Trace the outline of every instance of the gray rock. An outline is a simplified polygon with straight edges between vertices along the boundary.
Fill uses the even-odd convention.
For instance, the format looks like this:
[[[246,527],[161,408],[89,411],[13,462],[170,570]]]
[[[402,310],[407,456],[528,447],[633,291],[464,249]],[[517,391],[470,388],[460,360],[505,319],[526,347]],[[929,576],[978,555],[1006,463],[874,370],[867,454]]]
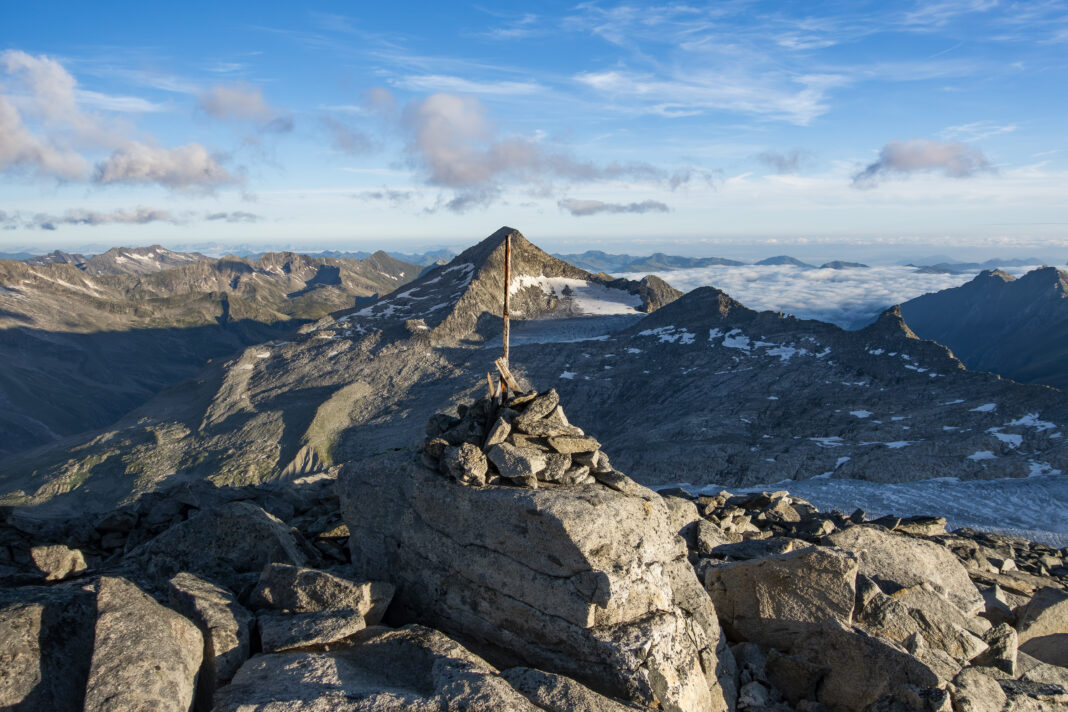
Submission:
[[[636,709],[632,706],[618,702],[597,693],[570,678],[530,668],[516,667],[502,671],[501,676],[519,692],[540,709],[552,712],[623,712]]]
[[[484,449],[488,451],[494,446],[505,442],[511,432],[511,426],[509,422],[502,417],[498,417],[497,421],[491,429],[484,444]]]
[[[523,448],[506,442],[495,446],[487,452],[487,457],[497,469],[501,476],[509,478],[522,478],[534,476],[546,468],[547,462],[545,454],[531,448]]]
[[[267,653],[302,649],[317,648],[348,639],[368,626],[358,610],[342,608],[303,613],[289,613],[269,611],[262,612],[256,617],[263,651]]]
[[[385,582],[358,582],[323,571],[280,564],[271,564],[263,570],[258,584],[250,596],[251,606],[300,613],[315,612],[330,609],[343,609],[355,610],[368,626],[377,625],[384,614],[394,593],[392,584]]]
[[[948,604],[957,613],[957,617],[940,615],[938,609],[912,606],[894,596],[885,595],[872,581],[866,587],[861,585],[860,604],[853,622],[870,634],[885,637],[903,645],[913,636],[922,636],[925,645],[948,654],[960,664],[968,661],[985,651],[988,646],[981,638],[958,625],[962,616],[952,605]]]
[[[592,437],[584,436],[560,435],[548,438],[548,442],[551,448],[560,453],[572,455],[578,453],[595,452],[601,447],[600,443]]]
[[[795,707],[803,700],[815,701],[819,685],[830,670],[826,667],[809,662],[800,658],[784,654],[773,648],[768,654],[765,669],[768,681]]]
[[[514,419],[513,425],[521,429],[524,429],[531,423],[547,416],[556,408],[559,403],[559,395],[555,389],[549,389],[547,392],[536,397],[528,403],[522,413]]]
[[[577,465],[568,469],[560,479],[561,484],[577,485],[592,484],[596,481],[587,467],[583,465]]]
[[[538,479],[543,481],[564,484],[566,475],[571,465],[571,456],[555,453],[550,453],[546,455],[546,468],[537,475]]]
[[[836,621],[828,621],[819,628],[808,632],[796,641],[788,653],[828,670],[818,687],[817,700],[835,710],[859,710],[906,685],[922,689],[937,687],[940,679],[932,669],[902,649],[883,639],[870,636],[858,630],[846,627]]]
[[[699,523],[703,520],[698,513],[696,504],[692,500],[679,497],[668,496],[663,498],[671,519],[671,528],[686,541],[689,548],[696,548],[697,543]]]
[[[91,591],[71,586],[27,587],[0,591],[0,709],[24,712],[78,712],[82,710],[93,647],[92,631],[95,614],[95,597]]]
[[[440,464],[445,473],[462,484],[470,486],[482,486],[486,484],[486,477],[488,466],[486,456],[477,446],[470,443],[463,443],[458,446],[445,448]]]
[[[540,712],[538,708],[510,686],[490,665],[441,633],[424,627],[412,625],[396,630],[376,628],[360,632],[350,646],[328,652],[296,652],[253,656],[239,671],[232,684],[218,691],[215,701],[215,712],[356,712],[382,712],[393,710],[411,712],[489,712],[497,710],[513,710],[517,712]]]
[[[1017,621],[1016,628],[1019,634],[1019,649],[1046,663],[1068,667],[1068,592],[1047,586],[1039,590],[1026,605],[1017,611]]]
[[[1005,705],[1007,698],[997,680],[986,675],[974,668],[964,668],[953,680],[951,690],[953,697],[953,706],[954,712],[1000,712]]]
[[[30,550],[30,557],[36,567],[44,574],[47,581],[56,581],[64,579],[84,571],[87,567],[82,551],[59,544],[34,546]]]
[[[957,558],[947,549],[932,542],[889,533],[874,526],[854,526],[831,535],[826,539],[830,544],[854,553],[859,558],[859,572],[878,581],[891,583],[904,587],[928,583],[945,596],[967,615],[973,615],[985,609],[982,597]]]
[[[84,708],[86,712],[110,712],[116,710],[127,712],[189,712],[193,701],[197,674],[202,662],[204,643],[200,630],[186,618],[162,606],[127,580],[115,577],[101,577],[97,585],[97,615],[91,664],[86,688]]]
[[[735,563],[708,569],[706,573],[705,587],[713,601],[722,626],[732,640],[745,640],[769,647],[790,647],[791,641],[828,620],[836,620],[846,625],[850,624],[854,606],[857,563],[852,555],[820,547],[810,547],[795,552],[758,560]]]
[[[698,553],[702,556],[713,556],[712,552],[721,546],[736,541],[735,537],[727,533],[720,527],[707,520],[702,518],[696,524],[696,546]]]
[[[289,526],[250,502],[237,501],[206,510],[170,528],[129,554],[128,558],[141,562],[148,573],[164,581],[182,571],[194,573],[238,591],[243,583],[242,574],[258,573],[270,562],[304,565],[305,559]]]
[[[523,665],[571,677],[603,695],[648,704],[656,698],[667,709],[726,710],[733,696],[733,662],[723,640],[710,600],[697,583],[683,544],[671,529],[668,511],[658,495],[635,484],[642,496],[626,495],[604,487],[531,489],[452,487],[400,453],[345,465],[337,483],[343,514],[352,532],[353,567],[361,576],[392,581],[398,588],[390,613],[398,621],[421,620]]]
[[[752,681],[742,686],[740,692],[738,702],[739,707],[744,708],[760,708],[767,707],[771,702],[770,690],[758,681]]]
[[[753,539],[737,542],[730,542],[718,545],[708,550],[708,556],[741,560],[761,559],[781,555],[812,546],[803,540],[784,537],[772,537],[767,539]]]
[[[1018,636],[1016,630],[1006,623],[1000,623],[982,636],[989,648],[973,661],[978,665],[993,667],[1011,676],[1015,676],[1018,653]]]
[[[211,691],[218,685],[227,683],[250,654],[250,637],[249,632],[252,615],[238,603],[230,591],[183,571],[170,580],[169,598],[171,607],[195,623],[200,629],[205,641],[204,665],[201,674],[208,678],[200,680],[201,686]]]

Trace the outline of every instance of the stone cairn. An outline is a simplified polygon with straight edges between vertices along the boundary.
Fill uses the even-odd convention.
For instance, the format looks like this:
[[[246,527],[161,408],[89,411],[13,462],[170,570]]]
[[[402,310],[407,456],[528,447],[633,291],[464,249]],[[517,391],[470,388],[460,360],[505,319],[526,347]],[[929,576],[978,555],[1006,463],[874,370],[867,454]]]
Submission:
[[[429,467],[467,486],[506,485],[534,488],[543,485],[585,485],[600,481],[610,486],[621,476],[613,470],[606,455],[600,451],[600,443],[569,422],[559,402],[559,396],[555,388],[541,393],[534,391],[516,393],[510,396],[484,397],[469,406],[459,405],[457,418],[445,413],[437,413],[428,420],[422,460]]]

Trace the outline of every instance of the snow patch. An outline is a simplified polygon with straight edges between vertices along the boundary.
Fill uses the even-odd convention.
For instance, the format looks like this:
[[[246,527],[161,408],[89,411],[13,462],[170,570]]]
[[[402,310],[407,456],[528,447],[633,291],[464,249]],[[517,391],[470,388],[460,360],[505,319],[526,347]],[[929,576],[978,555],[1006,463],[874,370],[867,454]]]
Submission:
[[[986,403],[971,409],[969,412],[991,412],[995,410],[998,404],[995,403]]]

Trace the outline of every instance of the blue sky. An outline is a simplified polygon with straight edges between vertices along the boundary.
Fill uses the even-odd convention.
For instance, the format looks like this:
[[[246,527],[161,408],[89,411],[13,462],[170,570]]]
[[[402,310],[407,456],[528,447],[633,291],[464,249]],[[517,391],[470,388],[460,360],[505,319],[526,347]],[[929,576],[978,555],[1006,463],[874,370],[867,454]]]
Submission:
[[[702,5],[582,4],[298,3],[2,3],[0,19],[0,249],[163,243],[407,249],[467,244],[508,223],[547,248],[760,256],[783,252],[837,256],[1068,254],[1068,3],[955,0],[888,3],[727,1]]]

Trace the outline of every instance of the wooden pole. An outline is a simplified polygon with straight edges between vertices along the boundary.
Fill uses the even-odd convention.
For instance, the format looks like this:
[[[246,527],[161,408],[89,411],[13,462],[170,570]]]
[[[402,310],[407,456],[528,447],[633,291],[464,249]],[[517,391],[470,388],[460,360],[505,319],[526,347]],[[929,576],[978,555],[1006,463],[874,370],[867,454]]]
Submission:
[[[505,365],[509,366],[510,317],[509,316],[509,297],[510,275],[511,243],[510,234],[506,236],[505,247],[504,282],[503,317],[503,357]]]

